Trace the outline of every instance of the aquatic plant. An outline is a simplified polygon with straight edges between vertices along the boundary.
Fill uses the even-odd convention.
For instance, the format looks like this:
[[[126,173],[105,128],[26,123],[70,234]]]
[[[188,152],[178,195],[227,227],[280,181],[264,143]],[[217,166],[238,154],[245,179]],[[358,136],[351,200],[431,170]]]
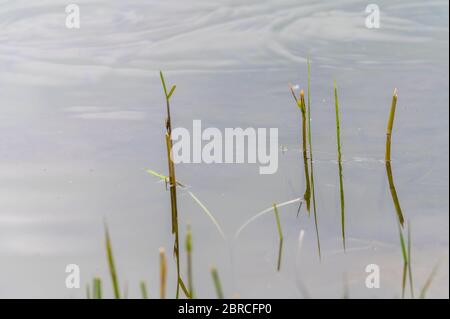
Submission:
[[[306,109],[304,96],[304,92],[305,91],[301,90],[300,95],[300,101],[296,96],[295,92],[291,84],[289,84],[290,90],[295,101],[297,105],[301,110],[302,124],[302,135],[301,133],[302,141],[302,149],[304,168],[305,184],[305,188],[306,188],[304,193],[303,198],[306,203],[307,210],[309,216],[310,213],[310,203],[311,195],[310,178],[308,162],[307,149],[307,134],[306,113]]]
[[[341,215],[341,227],[342,239],[344,251],[346,250],[345,231],[345,201],[344,194],[342,161],[341,148],[340,126],[339,107],[339,103],[338,98],[336,81],[334,81],[334,91],[335,103],[336,125],[336,134],[337,152],[338,160],[339,182],[340,201]]]
[[[192,261],[192,232],[190,227],[188,224],[188,227],[186,235],[186,243],[187,263],[187,267],[188,285],[188,289],[191,295],[191,298],[194,298],[193,280]]]
[[[283,235],[281,227],[281,224],[277,207],[277,206],[274,202],[273,207],[277,225],[277,229],[279,237],[279,249],[278,254],[277,271],[280,271],[281,265],[282,254],[283,242]]]
[[[105,239],[106,245],[107,259],[113,288],[114,294],[115,299],[120,299],[120,294],[119,283],[116,269],[113,254],[112,246],[110,237],[107,225],[105,224]]]
[[[317,240],[317,245],[319,258],[321,261],[321,249],[319,232],[317,214],[317,209],[314,182],[313,156],[312,145],[312,141],[311,118],[311,83],[310,85],[311,79],[310,60],[308,57],[307,64],[307,83],[308,93],[307,91],[308,99],[307,103],[308,121],[308,137],[310,156],[310,167],[311,177],[310,175],[311,180],[312,196],[314,216],[315,227]]]
[[[222,289],[222,287],[218,273],[218,271],[216,267],[214,266],[212,267],[211,268],[211,273],[213,281],[217,296],[218,299],[224,299],[224,295]]]

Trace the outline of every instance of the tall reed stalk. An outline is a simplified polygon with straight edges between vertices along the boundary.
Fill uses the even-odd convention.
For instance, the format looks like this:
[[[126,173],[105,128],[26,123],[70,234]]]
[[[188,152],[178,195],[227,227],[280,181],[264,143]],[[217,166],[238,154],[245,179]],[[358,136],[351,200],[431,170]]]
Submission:
[[[320,239],[318,225],[317,213],[316,204],[316,200],[314,182],[313,156],[312,147],[312,143],[311,120],[311,86],[310,82],[311,77],[310,64],[310,60],[308,57],[307,64],[307,73],[308,103],[307,111],[308,113],[308,136],[310,155],[310,162],[311,180],[312,196],[314,216],[315,228],[316,232],[318,252],[319,258],[321,261],[321,252]]]
[[[336,134],[338,163],[339,177],[340,204],[341,212],[341,227],[342,239],[344,251],[346,250],[345,229],[345,200],[344,196],[343,173],[342,162],[341,147],[340,124],[339,108],[339,104],[336,81],[334,81],[334,91],[335,103],[336,125]]]
[[[393,94],[390,112],[388,122],[386,133],[386,141],[385,162],[387,175],[391,194],[397,215],[401,226],[404,227],[404,219],[403,214],[395,187],[394,180],[392,172],[391,163],[391,140],[397,102],[397,90],[395,89]]]
[[[183,288],[184,284],[181,279],[179,249],[179,232],[178,221],[177,198],[177,183],[175,173],[175,166],[173,160],[172,151],[173,143],[171,133],[172,135],[172,127],[170,109],[170,99],[177,86],[174,84],[168,92],[162,71],[160,71],[160,76],[166,100],[166,109],[167,115],[165,124],[166,130],[165,138],[167,150],[167,156],[169,175],[169,183],[171,206],[172,229],[172,233],[175,237],[174,248],[174,254],[176,261],[177,284],[176,289],[176,298],[179,298],[180,287]]]
[[[304,193],[303,198],[306,204],[308,215],[310,215],[310,203],[311,195],[310,178],[308,162],[307,149],[307,134],[306,113],[306,109],[304,96],[304,92],[305,91],[301,90],[300,95],[300,101],[296,96],[295,92],[291,84],[289,86],[292,94],[295,101],[297,105],[301,110],[302,130],[302,150],[304,167],[305,183],[306,188]]]
[[[281,227],[281,224],[277,207],[277,206],[274,202],[273,207],[277,225],[277,229],[279,237],[279,247],[278,254],[277,271],[280,271],[281,265],[282,254],[283,242],[283,235]]]

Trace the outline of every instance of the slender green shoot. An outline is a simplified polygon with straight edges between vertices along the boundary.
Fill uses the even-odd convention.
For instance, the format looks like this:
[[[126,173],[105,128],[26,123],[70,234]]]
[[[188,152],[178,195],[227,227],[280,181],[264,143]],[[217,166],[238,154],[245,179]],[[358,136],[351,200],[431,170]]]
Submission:
[[[283,242],[283,235],[281,227],[281,224],[277,207],[275,203],[274,202],[273,207],[274,212],[276,219],[277,227],[279,238],[279,249],[278,254],[277,271],[280,271],[281,265],[282,254]]]
[[[224,295],[223,293],[221,284],[217,269],[216,267],[211,267],[211,273],[217,296],[218,299],[224,299]]]
[[[431,285],[433,280],[437,274],[438,270],[440,266],[441,262],[438,262],[433,268],[422,289],[421,290],[419,298],[421,299],[425,299],[426,297],[427,292],[429,289]]]
[[[310,216],[310,200],[311,196],[310,177],[308,164],[307,149],[307,135],[306,112],[306,108],[304,96],[304,92],[305,91],[301,90],[300,95],[300,101],[296,96],[295,92],[291,84],[289,84],[290,89],[293,97],[297,105],[301,109],[302,127],[302,150],[304,167],[305,185],[305,191],[303,197],[306,203],[307,211]],[[301,210],[299,208],[298,212]]]
[[[410,290],[411,296],[414,300],[414,293],[413,278],[412,267],[411,248],[412,244],[411,239],[411,224],[412,223],[408,222],[407,233],[408,242],[407,246],[408,260],[408,270],[409,276]]]
[[[308,93],[307,91],[308,97],[307,105],[308,113],[308,136],[310,159],[311,182],[312,194],[314,217],[315,226],[317,241],[319,260],[321,260],[321,250],[319,233],[318,224],[316,202],[314,182],[313,156],[312,147],[311,119],[311,89],[310,80],[311,76],[310,67],[310,60],[308,57],[307,64],[307,83]]]
[[[93,279],[93,298],[96,299],[102,299],[102,286],[101,279],[97,277]]]
[[[256,220],[265,215],[273,212],[273,206],[271,206],[261,211],[247,220],[244,224],[242,224],[236,232],[234,237],[237,238],[247,226]],[[302,202],[303,198],[297,198],[281,203],[277,204],[277,208],[279,208],[290,205],[295,203]]]
[[[120,294],[119,283],[116,269],[114,261],[112,246],[110,237],[108,229],[106,223],[105,225],[105,235],[106,247],[108,264],[113,287],[115,300],[116,299],[120,299]]]
[[[191,298],[194,298],[193,279],[192,258],[192,248],[193,250],[192,243],[192,232],[189,224],[188,227],[186,235],[186,242],[187,262],[187,269],[188,285],[188,289],[191,295]]]
[[[220,225],[216,219],[206,206],[190,191],[188,191],[188,193],[191,197],[200,207],[213,223],[222,237],[224,240],[225,238],[225,234]]]
[[[391,194],[401,227],[405,226],[404,225],[404,220],[403,213],[401,208],[396,190],[392,173],[391,162],[391,143],[392,131],[394,123],[395,113],[397,102],[397,91],[395,88],[393,95],[386,133],[386,143],[385,160],[386,168],[390,190]]]
[[[341,227],[342,239],[344,251],[346,250],[345,229],[345,200],[344,196],[343,175],[342,161],[341,148],[340,123],[339,108],[339,103],[338,98],[336,81],[334,81],[334,92],[335,102],[336,124],[337,150],[338,155],[339,183],[340,197],[341,219]]]
[[[148,294],[147,287],[145,281],[141,281],[140,284],[141,295],[142,299],[149,299]]]
[[[160,260],[160,299],[165,299],[166,297],[167,276],[167,262],[166,258],[165,249],[164,248],[160,248],[159,252]]]
[[[398,224],[398,228],[400,241],[400,244],[403,260],[402,283],[402,298],[406,297],[405,296],[406,281],[407,277],[408,269],[408,257],[407,246],[400,223],[397,219]]]
[[[172,128],[170,110],[170,99],[176,87],[175,85],[168,91],[164,77],[162,71],[160,71],[160,75],[161,81],[165,95],[167,116],[165,125],[166,131],[165,137],[167,149],[167,156],[169,175],[169,182],[171,206],[172,228],[172,232],[175,236],[174,248],[173,249],[176,262],[177,283],[176,292],[176,298],[179,299],[180,282],[181,282],[179,248],[178,214],[177,205],[177,184],[175,174],[175,166],[173,160],[172,148],[173,144],[172,137]]]

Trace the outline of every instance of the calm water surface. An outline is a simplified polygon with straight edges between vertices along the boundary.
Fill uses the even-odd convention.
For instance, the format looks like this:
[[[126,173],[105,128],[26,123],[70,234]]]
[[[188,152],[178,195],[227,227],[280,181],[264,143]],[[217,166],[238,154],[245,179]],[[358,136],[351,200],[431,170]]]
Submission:
[[[103,239],[103,219],[109,223],[122,289],[128,288],[130,298],[139,296],[138,280],[147,280],[151,297],[158,294],[158,247],[171,248],[169,197],[163,184],[145,172],[146,167],[166,174],[164,134],[164,102],[157,70],[165,69],[168,82],[177,84],[172,107],[174,125],[191,128],[193,119],[201,119],[205,127],[278,127],[280,145],[278,173],[259,176],[257,165],[189,164],[177,165],[177,174],[216,216],[227,237],[223,240],[211,222],[185,192],[179,193],[180,228],[190,222],[194,236],[194,280],[198,297],[215,296],[208,267],[217,264],[227,296],[303,298],[305,287],[310,297],[340,298],[347,284],[350,297],[400,297],[402,262],[395,216],[384,165],[385,129],[393,87],[398,87],[399,99],[393,141],[393,169],[401,206],[412,228],[414,276],[417,293],[438,260],[443,263],[429,292],[429,297],[449,298],[448,252],[449,236],[448,1],[378,1],[381,11],[381,29],[365,28],[365,1],[192,1],[77,1],[81,8],[81,30],[67,30],[64,25],[66,1],[50,0],[35,2],[17,0],[0,2],[0,297],[84,298],[85,289],[65,289],[65,265],[72,263],[80,265],[83,288],[95,275],[105,279],[105,289],[110,289]],[[246,220],[276,202],[288,201],[304,194],[304,180],[300,144],[300,114],[289,93],[287,82],[306,87],[306,56],[312,56],[312,128],[318,216],[323,255],[322,263],[318,261],[313,220],[302,211],[297,218],[297,204],[279,208],[285,240],[281,273],[276,272],[278,240],[274,215],[269,214],[248,225],[236,240],[233,235]],[[339,86],[348,247],[344,255],[340,237],[339,178],[337,174],[334,109],[332,87],[334,78]],[[365,288],[365,266],[376,263],[381,269],[381,289]],[[169,293],[174,293],[174,263],[170,263]],[[305,233],[302,250],[298,250],[299,231]]]

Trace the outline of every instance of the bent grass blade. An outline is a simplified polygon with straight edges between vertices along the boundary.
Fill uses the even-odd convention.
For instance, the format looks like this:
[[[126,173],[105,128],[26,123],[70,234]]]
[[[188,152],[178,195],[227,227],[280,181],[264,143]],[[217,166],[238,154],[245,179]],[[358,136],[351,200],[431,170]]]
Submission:
[[[236,232],[234,238],[238,238],[241,232],[250,224],[261,217],[273,211],[273,206],[270,207],[261,211],[246,221]],[[277,203],[277,208],[279,208],[296,203],[303,201],[303,199],[301,198],[297,198],[278,204]]]

